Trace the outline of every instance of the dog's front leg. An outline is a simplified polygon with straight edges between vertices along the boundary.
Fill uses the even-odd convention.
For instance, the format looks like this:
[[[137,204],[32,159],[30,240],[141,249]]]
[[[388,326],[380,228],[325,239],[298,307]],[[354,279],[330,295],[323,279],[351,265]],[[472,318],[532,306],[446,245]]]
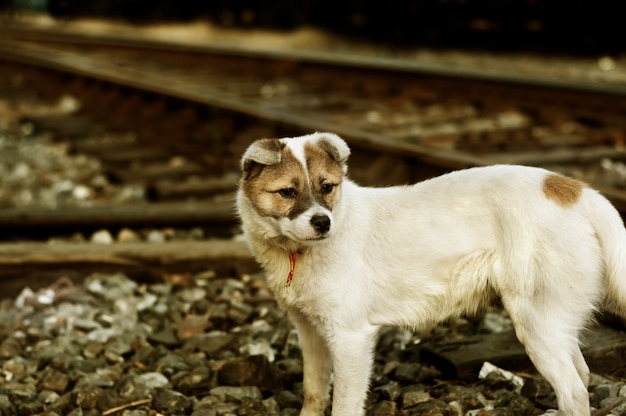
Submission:
[[[301,411],[300,416],[323,416],[329,401],[331,362],[329,351],[325,339],[319,335],[317,328],[312,324],[310,320],[299,312],[292,311],[291,317],[298,330],[300,345],[303,357],[304,375],[303,383],[304,391],[304,403]]]
[[[334,378],[332,416],[361,416],[365,414],[364,407],[367,396],[373,358],[373,352],[376,343],[378,327],[367,325],[358,331],[346,330],[338,330],[333,336],[332,343],[330,347],[333,360]]]

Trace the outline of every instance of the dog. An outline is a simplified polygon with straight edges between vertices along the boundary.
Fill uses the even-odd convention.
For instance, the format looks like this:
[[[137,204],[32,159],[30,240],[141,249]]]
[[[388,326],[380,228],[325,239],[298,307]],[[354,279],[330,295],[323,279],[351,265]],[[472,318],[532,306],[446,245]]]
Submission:
[[[270,286],[279,304],[287,310],[299,333],[304,368],[304,401],[300,416],[323,415],[330,399],[330,381],[333,374],[332,416],[363,416],[379,327],[389,325],[417,328],[434,324],[453,316],[476,313],[498,297],[514,323],[516,334],[536,368],[555,389],[560,416],[590,416],[588,389],[589,370],[579,346],[579,334],[593,318],[600,305],[624,316],[626,301],[626,236],[620,215],[607,199],[581,181],[539,168],[508,165],[467,168],[411,185],[380,188],[361,187],[347,177],[347,162],[351,151],[345,141],[333,133],[316,133],[299,137],[257,140],[248,147],[241,160],[242,175],[236,201],[243,231],[253,254],[265,271]]]

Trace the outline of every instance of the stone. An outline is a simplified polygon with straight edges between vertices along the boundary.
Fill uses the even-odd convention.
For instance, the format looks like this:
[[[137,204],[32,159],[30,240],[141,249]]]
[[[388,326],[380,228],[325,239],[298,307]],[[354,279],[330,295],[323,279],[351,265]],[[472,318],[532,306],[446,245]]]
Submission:
[[[167,388],[160,388],[162,389],[157,389],[154,395],[153,406],[157,411],[167,414],[190,414],[193,407],[193,400],[187,397],[181,393]]]
[[[243,358],[236,358],[228,361],[222,366],[218,372],[218,379],[220,383],[224,385],[237,386],[256,385],[263,391],[279,392],[284,389],[280,370],[268,362],[267,357],[259,355]]]
[[[208,357],[216,357],[222,351],[230,347],[234,343],[234,338],[232,335],[219,331],[213,331],[206,334],[199,334],[189,339],[186,346],[192,347],[207,354]]]
[[[375,405],[368,413],[368,416],[398,416],[398,411],[396,402],[391,400],[383,400]]]
[[[596,386],[593,390],[593,397],[594,403],[599,403],[608,398],[612,398],[617,397],[621,387],[621,385],[616,383],[610,383],[608,384],[604,384]]]
[[[57,393],[62,394],[67,390],[70,380],[70,378],[65,374],[59,371],[52,368],[47,368],[42,374],[41,378],[38,383],[38,388],[44,390],[50,390]]]
[[[126,375],[120,380],[114,386],[119,396],[127,401],[132,402],[144,399],[150,398],[151,394],[150,390],[153,388],[163,387],[161,386],[155,387],[151,387],[143,381],[146,380],[140,376]]]
[[[402,382],[413,383],[418,383],[431,380],[441,375],[440,371],[424,364],[416,363],[402,363],[397,366],[394,375],[395,379]]]
[[[2,415],[10,415],[15,413],[14,407],[11,402],[7,394],[0,394],[0,411]]]
[[[160,331],[150,334],[148,337],[150,341],[168,346],[175,346],[180,344],[179,340],[174,329],[169,327]]]
[[[210,328],[211,324],[208,320],[207,317],[202,315],[189,314],[185,316],[184,320],[178,323],[176,327],[176,335],[179,340],[185,340],[194,336],[201,334],[203,334],[206,329]]]
[[[301,409],[303,402],[301,398],[297,396],[292,392],[288,390],[283,390],[274,396],[276,401],[281,409],[290,408],[294,408]]]
[[[391,381],[383,385],[376,387],[373,391],[380,393],[383,398],[390,401],[395,401],[399,398],[402,393],[402,389],[398,383],[394,381]]]
[[[91,243],[98,244],[110,244],[114,243],[114,239],[110,232],[107,230],[100,230],[93,233],[90,239]]]
[[[248,397],[244,397],[241,401],[238,411],[238,416],[266,416],[267,414],[263,404],[261,400],[256,399],[256,400]]]
[[[409,409],[403,410],[403,415],[408,416],[459,416],[459,413],[457,409],[440,400],[435,399],[427,402],[420,403],[413,407]]]
[[[208,386],[211,375],[211,371],[209,367],[203,365],[201,366],[192,368],[190,371],[183,371],[174,375],[171,379],[172,387],[176,390],[187,394],[196,391],[204,390]]]
[[[78,386],[74,392],[76,405],[83,409],[95,409],[100,398],[103,396],[104,392],[101,388],[96,386],[87,384],[88,385]]]
[[[169,385],[169,379],[162,374],[158,372],[149,372],[136,376],[144,385],[150,389],[156,389],[163,388]]]
[[[21,355],[22,347],[21,343],[17,339],[12,337],[5,338],[0,345],[0,358],[9,359]]]
[[[232,401],[241,402],[245,398],[256,400],[262,400],[263,396],[261,392],[258,387],[254,386],[243,386],[239,387],[229,386],[219,386],[210,390],[210,394],[217,397],[220,401]]]
[[[118,232],[117,237],[117,241],[121,243],[128,242],[135,242],[140,240],[140,236],[137,233],[130,229],[126,228],[123,228]]]
[[[413,387],[411,388],[407,388],[401,395],[400,404],[402,409],[407,409],[415,406],[420,403],[428,402],[431,398],[429,393],[418,387]]]

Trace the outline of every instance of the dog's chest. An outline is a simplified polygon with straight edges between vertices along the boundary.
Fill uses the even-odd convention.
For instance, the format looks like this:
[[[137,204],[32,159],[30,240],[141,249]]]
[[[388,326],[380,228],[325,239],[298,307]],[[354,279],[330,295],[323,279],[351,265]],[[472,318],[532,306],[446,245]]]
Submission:
[[[311,315],[322,315],[324,311],[340,302],[341,292],[337,285],[337,280],[330,277],[336,274],[331,272],[308,254],[299,254],[293,263],[288,259],[283,259],[277,267],[268,267],[266,272],[269,284],[278,302],[285,307],[296,309]]]

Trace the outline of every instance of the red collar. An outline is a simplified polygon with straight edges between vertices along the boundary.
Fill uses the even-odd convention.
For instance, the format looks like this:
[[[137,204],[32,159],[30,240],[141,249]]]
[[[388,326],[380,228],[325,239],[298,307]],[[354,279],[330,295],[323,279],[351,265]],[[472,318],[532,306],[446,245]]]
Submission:
[[[289,253],[290,268],[285,287],[289,287],[293,278],[295,272],[296,260],[297,252],[295,251]]]

